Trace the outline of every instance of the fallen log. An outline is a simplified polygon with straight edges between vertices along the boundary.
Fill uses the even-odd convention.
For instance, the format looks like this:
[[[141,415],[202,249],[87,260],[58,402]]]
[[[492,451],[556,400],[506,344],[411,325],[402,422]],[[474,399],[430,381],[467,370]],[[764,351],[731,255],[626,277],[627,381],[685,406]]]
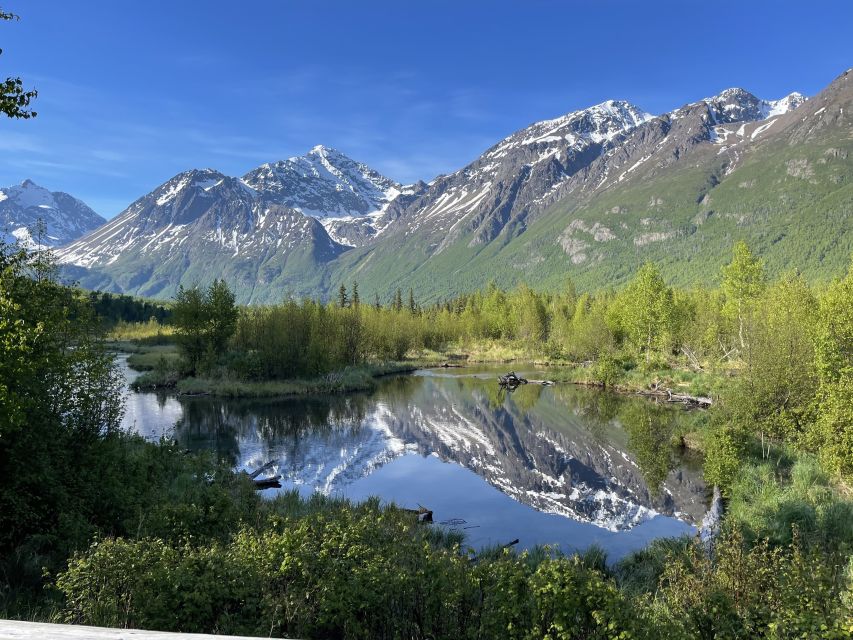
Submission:
[[[519,539],[516,538],[508,543],[502,545],[495,550],[497,551],[501,551],[509,548],[520,543]],[[482,554],[470,557],[470,562],[475,563],[479,561],[482,556]],[[487,553],[487,556],[493,554],[493,550]]]
[[[256,470],[248,474],[250,479],[254,479],[258,476],[264,471],[270,468],[275,465],[276,461],[275,460],[271,460],[260,467]]]
[[[653,385],[649,390],[641,390],[634,392],[638,395],[664,399],[668,402],[673,403],[681,403],[687,405],[707,408],[713,404],[712,398],[706,397],[695,396],[687,394],[675,393],[670,389]]]
[[[271,488],[281,488],[282,486],[280,482],[281,475],[278,475],[267,478],[259,479],[254,479],[255,490],[263,490]]]
[[[426,508],[421,505],[420,504],[418,509],[403,509],[403,511],[416,515],[418,523],[433,523],[433,511]]]
[[[512,371],[505,375],[499,376],[498,380],[500,385],[510,387],[516,387],[522,384],[528,384],[528,380],[524,378],[517,376],[514,371]]]
[[[702,397],[685,394],[674,394],[671,390],[667,389],[668,397],[668,402],[679,402],[687,404],[692,404],[705,407],[710,407],[712,404],[712,399],[708,397]]]

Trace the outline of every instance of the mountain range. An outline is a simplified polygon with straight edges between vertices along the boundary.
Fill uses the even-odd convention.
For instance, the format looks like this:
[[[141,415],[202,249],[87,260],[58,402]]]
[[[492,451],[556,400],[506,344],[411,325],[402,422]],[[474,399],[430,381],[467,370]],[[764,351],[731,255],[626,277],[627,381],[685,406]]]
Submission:
[[[263,303],[303,295],[326,297],[341,284],[358,280],[362,293],[387,297],[397,288],[413,288],[424,301],[462,292],[494,280],[504,287],[525,281],[539,288],[559,288],[570,278],[583,290],[624,283],[646,259],[656,261],[670,280],[678,284],[713,283],[737,239],[745,239],[763,258],[771,275],[796,268],[811,279],[825,279],[841,272],[853,251],[851,165],[853,90],[848,70],[810,100],[795,92],[775,102],[763,100],[742,89],[731,89],[656,117],[625,101],[609,101],[526,127],[503,139],[464,168],[426,183],[402,185],[335,150],[319,146],[300,157],[263,165],[236,179],[209,168],[181,173],[139,199],[112,220],[57,250],[59,261],[83,286],[155,297],[171,297],[180,285],[204,284],[216,277],[226,278],[242,303]]]

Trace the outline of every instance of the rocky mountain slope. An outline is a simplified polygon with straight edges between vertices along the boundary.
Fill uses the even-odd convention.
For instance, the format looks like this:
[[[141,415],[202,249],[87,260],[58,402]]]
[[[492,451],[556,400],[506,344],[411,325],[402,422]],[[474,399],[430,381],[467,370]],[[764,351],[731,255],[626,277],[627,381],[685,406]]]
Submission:
[[[570,277],[582,288],[593,289],[626,281],[646,259],[659,263],[669,280],[682,284],[713,283],[737,239],[744,238],[765,258],[770,274],[797,268],[814,280],[834,276],[846,267],[853,247],[853,227],[849,222],[851,207],[851,88],[847,72],[808,102],[796,93],[775,102],[763,101],[737,88],[621,129],[609,138],[578,148],[576,137],[556,134],[538,140],[526,132],[541,132],[537,125],[511,136],[458,173],[437,180],[415,200],[398,199],[388,210],[396,218],[379,243],[345,253],[336,263],[332,281],[342,281],[357,273],[362,290],[386,292],[411,285],[427,299],[482,286],[492,279],[504,287],[524,281],[543,288],[558,288]],[[481,199],[467,210],[433,212],[445,189],[457,181]],[[473,177],[488,158],[496,158],[498,172],[506,165],[509,179],[480,183]]]
[[[25,180],[21,184],[0,189],[0,236],[7,244],[19,240],[25,243],[53,247],[67,243],[105,223],[104,219],[84,203],[63,192],[51,192],[29,180]],[[37,233],[39,221],[44,223],[44,233],[36,238],[32,236]]]
[[[325,287],[322,268],[349,246],[381,232],[383,211],[391,200],[401,192],[401,186],[336,151],[320,146],[301,157],[259,167],[240,178],[229,177],[213,169],[193,170],[179,174],[141,198],[108,223],[58,251],[59,260],[84,286],[131,292],[145,296],[166,297],[173,295],[179,286],[207,282],[216,277],[224,277],[237,290],[241,302],[261,302],[279,299],[288,294],[307,295]]]
[[[76,266],[84,284],[155,296],[170,296],[178,285],[226,277],[243,303],[276,300],[287,294],[327,296],[342,282],[358,281],[364,294],[388,296],[397,288],[413,287],[422,300],[450,295],[496,280],[503,287],[526,281],[538,287],[559,287],[571,276],[582,289],[624,282],[646,259],[658,262],[670,279],[683,284],[713,281],[736,239],[745,238],[764,257],[772,274],[796,267],[812,279],[831,277],[846,265],[853,246],[850,216],[851,86],[847,72],[809,101],[796,92],[776,101],[762,100],[742,89],[731,89],[656,117],[625,101],[609,101],[522,129],[499,142],[467,167],[429,182],[404,187],[333,150],[317,147],[303,157],[260,167],[238,180],[212,172],[183,173],[132,205],[119,218],[62,251],[62,262]]]
[[[242,177],[243,182],[276,203],[293,209],[305,215],[318,218],[335,241],[346,246],[358,246],[381,231],[383,214],[389,203],[401,193],[401,185],[337,151],[320,145],[315,147],[304,156],[261,166]]]

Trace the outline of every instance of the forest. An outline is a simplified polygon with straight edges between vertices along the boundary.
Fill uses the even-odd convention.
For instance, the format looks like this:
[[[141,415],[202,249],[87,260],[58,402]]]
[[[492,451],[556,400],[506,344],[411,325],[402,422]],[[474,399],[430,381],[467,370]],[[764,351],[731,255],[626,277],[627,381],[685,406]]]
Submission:
[[[747,245],[737,244],[715,290],[669,288],[653,264],[646,264],[623,290],[577,294],[569,282],[561,293],[543,293],[524,286],[508,293],[494,288],[426,307],[398,293],[388,305],[360,301],[355,283],[332,303],[287,301],[271,307],[238,308],[224,282],[178,294],[167,326],[151,320],[141,329],[177,344],[176,367],[191,375],[259,380],[322,375],[371,363],[440,356],[541,358],[566,364],[566,379],[599,383],[618,389],[663,380],[692,385],[715,401],[701,416],[695,446],[703,451],[706,481],[721,487],[729,502],[722,532],[710,550],[692,538],[663,539],[613,564],[597,549],[569,557],[544,548],[518,553],[505,549],[468,550],[459,534],[418,525],[414,516],[393,506],[290,494],[262,501],[247,477],[208,455],[189,455],[168,441],[152,444],[118,428],[123,394],[93,296],[59,285],[49,258],[5,245],[0,252],[0,497],[0,616],[125,627],[316,638],[740,638],[849,637],[853,630],[853,512],[849,484],[853,468],[853,271],[817,289],[794,273],[769,283]]]

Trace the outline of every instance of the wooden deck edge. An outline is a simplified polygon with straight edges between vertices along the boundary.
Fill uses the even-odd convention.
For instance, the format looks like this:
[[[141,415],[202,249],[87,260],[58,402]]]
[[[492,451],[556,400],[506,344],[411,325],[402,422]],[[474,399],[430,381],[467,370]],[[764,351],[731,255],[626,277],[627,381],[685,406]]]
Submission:
[[[0,620],[0,640],[146,640],[259,640],[258,637],[163,632],[131,629],[116,629],[100,627],[17,621],[11,620]]]

